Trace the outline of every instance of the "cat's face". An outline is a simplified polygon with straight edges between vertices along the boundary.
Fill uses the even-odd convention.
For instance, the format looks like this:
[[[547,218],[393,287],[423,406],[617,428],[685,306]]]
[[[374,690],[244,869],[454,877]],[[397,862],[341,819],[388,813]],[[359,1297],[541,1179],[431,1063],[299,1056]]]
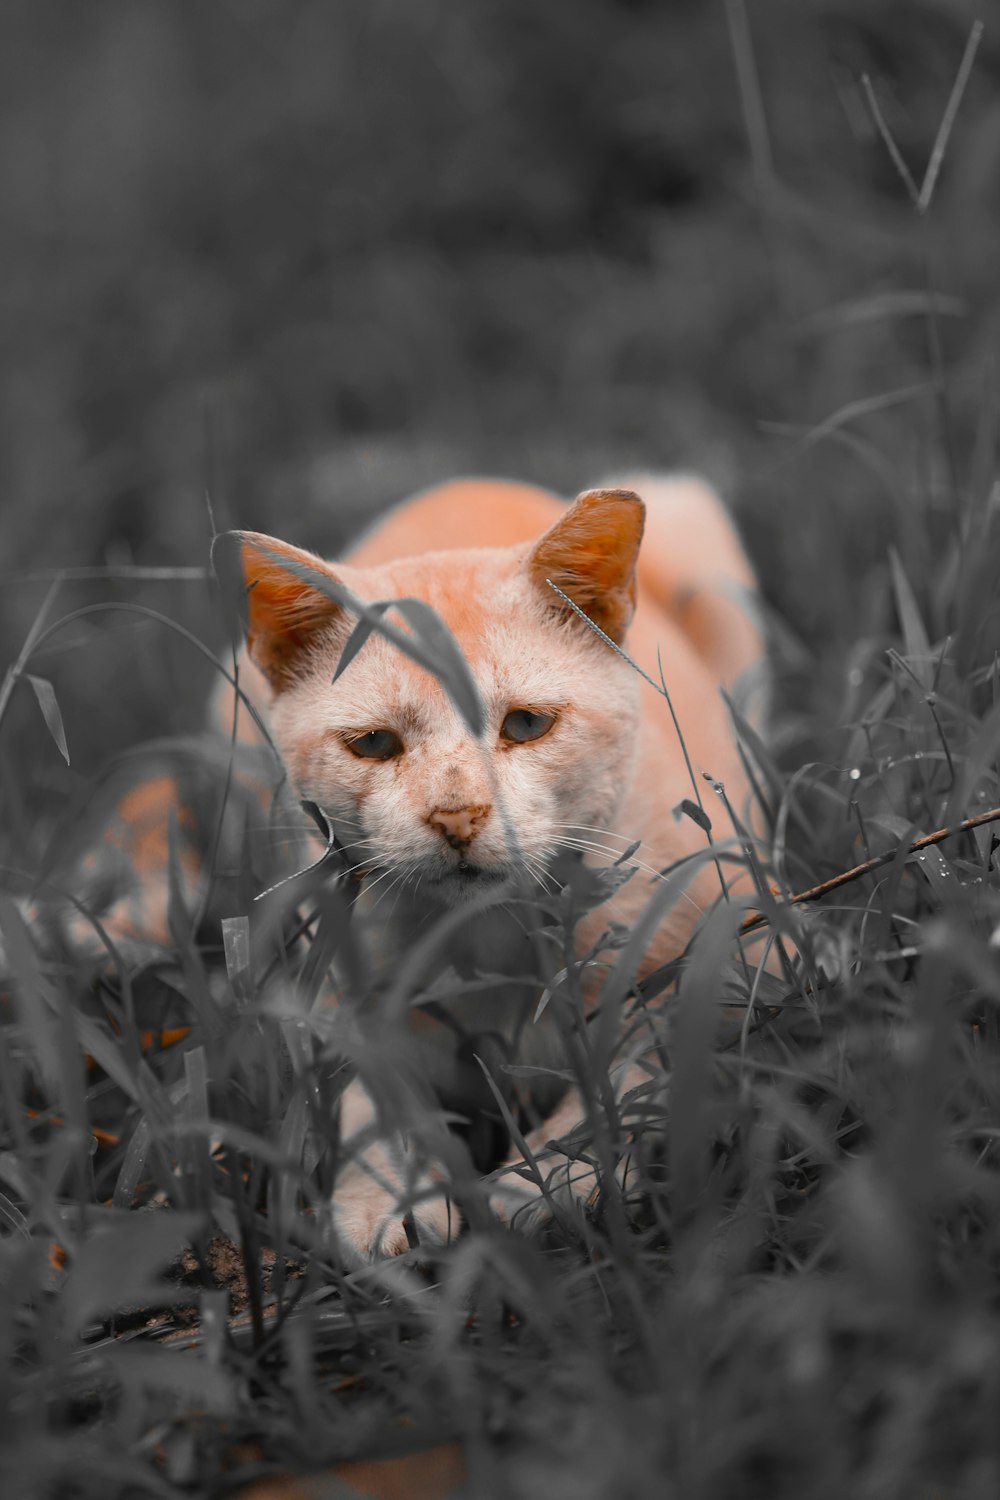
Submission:
[[[568,838],[609,827],[631,781],[638,733],[637,679],[631,669],[554,595],[543,580],[552,576],[613,638],[621,640],[631,614],[642,511],[637,500],[620,496],[574,509],[533,547],[431,554],[367,569],[323,565],[325,572],[366,601],[415,596],[430,604],[449,626],[471,668],[485,711],[485,730],[474,737],[438,681],[382,637],[373,634],[335,683],[330,682],[354,620],[279,567],[270,538],[244,541],[244,565],[250,580],[250,651],[275,690],[269,713],[272,731],[298,793],[321,806],[371,885],[400,886],[440,904],[455,905],[512,876],[546,885],[547,866]],[[281,546],[282,556],[308,557]]]

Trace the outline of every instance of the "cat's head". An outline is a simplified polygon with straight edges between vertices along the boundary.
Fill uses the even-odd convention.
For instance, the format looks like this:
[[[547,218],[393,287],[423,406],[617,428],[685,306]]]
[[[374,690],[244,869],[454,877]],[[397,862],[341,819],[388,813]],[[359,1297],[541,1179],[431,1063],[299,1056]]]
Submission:
[[[642,502],[628,491],[586,492],[536,542],[512,548],[432,552],[367,568],[328,563],[266,536],[242,534],[250,658],[270,685],[269,724],[296,790],[325,810],[356,862],[387,887],[397,878],[442,904],[453,905],[511,874],[540,880],[567,835],[610,827],[632,777],[638,734],[637,679],[631,669],[548,584],[550,580],[615,643],[623,642],[635,605],[635,566],[645,516]],[[332,679],[356,617],[307,579],[312,569],[368,602],[413,596],[428,603],[448,625],[472,671],[485,713],[485,730],[475,737],[437,679],[379,634],[372,634],[335,683]]]

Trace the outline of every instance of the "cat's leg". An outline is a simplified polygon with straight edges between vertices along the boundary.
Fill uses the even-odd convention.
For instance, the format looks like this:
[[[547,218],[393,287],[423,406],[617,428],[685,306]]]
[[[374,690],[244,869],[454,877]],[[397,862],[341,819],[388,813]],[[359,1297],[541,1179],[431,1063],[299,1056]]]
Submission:
[[[53,835],[48,879],[39,883],[37,895],[15,903],[29,927],[39,931],[44,947],[65,947],[82,961],[100,963],[118,957],[130,961],[193,938],[208,903],[224,907],[249,901],[253,867],[268,873],[279,855],[272,849],[267,820],[272,791],[256,762],[232,761],[228,745],[207,741],[110,768],[65,816]]]
[[[100,918],[102,927],[114,943],[169,945],[172,892],[185,910],[194,911],[203,888],[203,869],[195,843],[195,818],[175,776],[160,774],[129,788],[118,801],[97,845],[85,857],[82,871],[100,884],[106,877],[113,887],[112,902]],[[92,943],[97,934],[81,913],[74,914],[70,941],[83,942],[88,933]]]
[[[579,1210],[595,1201],[602,1179],[594,1159],[593,1145],[576,1157],[567,1149],[566,1140],[587,1120],[587,1111],[575,1085],[543,1124],[525,1138],[531,1161],[515,1150],[495,1175],[490,1187],[490,1207],[494,1215],[507,1226],[528,1234],[538,1231],[562,1209]],[[612,1075],[622,1133],[627,1144],[630,1112],[630,1098],[635,1090],[635,1113],[642,1119],[651,1080],[655,1075],[653,1065],[625,1064]],[[626,1149],[613,1164],[618,1184],[626,1187],[631,1155]]]
[[[447,1197],[441,1168],[423,1158],[399,1129],[382,1129],[373,1099],[362,1081],[356,1077],[346,1088],[340,1102],[340,1145],[347,1159],[337,1176],[331,1206],[333,1234],[338,1254],[349,1264],[360,1265],[402,1254],[410,1248],[409,1222],[420,1245],[443,1246],[457,1233],[460,1222],[456,1209]]]
[[[176,777],[157,773],[138,783],[132,777],[124,790],[111,786],[100,789],[79,816],[70,840],[71,848],[38,896],[14,902],[27,926],[41,933],[44,946],[62,942],[82,961],[105,961],[113,952],[122,957],[151,946],[169,946],[172,903],[176,900],[184,910],[195,911],[204,887],[204,874],[194,835],[193,815]]]

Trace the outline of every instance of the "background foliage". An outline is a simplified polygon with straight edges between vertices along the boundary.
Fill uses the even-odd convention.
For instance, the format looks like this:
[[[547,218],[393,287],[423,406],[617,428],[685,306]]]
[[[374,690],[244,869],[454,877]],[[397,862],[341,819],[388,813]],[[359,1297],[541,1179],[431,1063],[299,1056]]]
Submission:
[[[204,563],[206,485],[224,518],[330,548],[379,507],[451,471],[492,471],[548,481],[569,492],[626,463],[694,464],[722,480],[745,514],[772,594],[795,629],[843,654],[843,622],[871,605],[872,576],[916,486],[933,506],[948,504],[939,405],[917,397],[848,427],[853,449],[833,441],[805,451],[773,424],[804,431],[850,403],[928,380],[927,325],[881,296],[934,285],[949,297],[939,320],[952,420],[966,437],[995,333],[1000,177],[997,40],[988,29],[923,233],[871,120],[860,79],[867,70],[884,116],[916,175],[927,160],[976,7],[954,0],[890,0],[876,7],[844,0],[769,0],[748,12],[764,110],[749,139],[725,4],[489,1],[468,11],[444,2],[268,0],[195,6],[15,0],[2,13],[0,380],[4,574],[10,581],[42,565]],[[17,644],[39,601],[37,584],[7,588],[3,610]],[[888,428],[894,447],[880,465],[855,444]],[[96,692],[135,663],[122,642]],[[148,733],[160,688],[142,699],[129,710]],[[85,716],[76,733],[80,763],[99,752]]]

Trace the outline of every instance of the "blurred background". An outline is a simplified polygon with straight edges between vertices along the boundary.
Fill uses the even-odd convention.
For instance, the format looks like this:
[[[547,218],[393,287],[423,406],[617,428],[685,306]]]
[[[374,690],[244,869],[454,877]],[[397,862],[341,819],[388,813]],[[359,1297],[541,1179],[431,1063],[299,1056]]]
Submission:
[[[959,498],[991,473],[1000,275],[1000,20],[977,0],[493,0],[201,0],[6,0],[0,12],[0,574],[0,627],[5,659],[16,654],[57,568],[204,567],[210,538],[206,493],[220,525],[250,525],[329,552],[392,500],[454,472],[491,472],[548,483],[567,494],[635,464],[696,466],[732,497],[803,683],[840,670],[851,638],[881,618],[886,541],[896,539],[915,578],[934,558],[905,555],[911,507],[953,515]],[[196,726],[208,675],[187,643],[151,620],[121,612],[83,616],[50,640],[30,669],[56,684],[74,769],[65,773],[28,690],[19,687],[3,730],[7,756],[57,790],[136,737]],[[100,601],[140,601],[220,644],[207,583],[106,578],[62,585],[52,616]],[[929,213],[917,214],[879,133],[865,86],[919,184],[975,17],[987,22]]]

